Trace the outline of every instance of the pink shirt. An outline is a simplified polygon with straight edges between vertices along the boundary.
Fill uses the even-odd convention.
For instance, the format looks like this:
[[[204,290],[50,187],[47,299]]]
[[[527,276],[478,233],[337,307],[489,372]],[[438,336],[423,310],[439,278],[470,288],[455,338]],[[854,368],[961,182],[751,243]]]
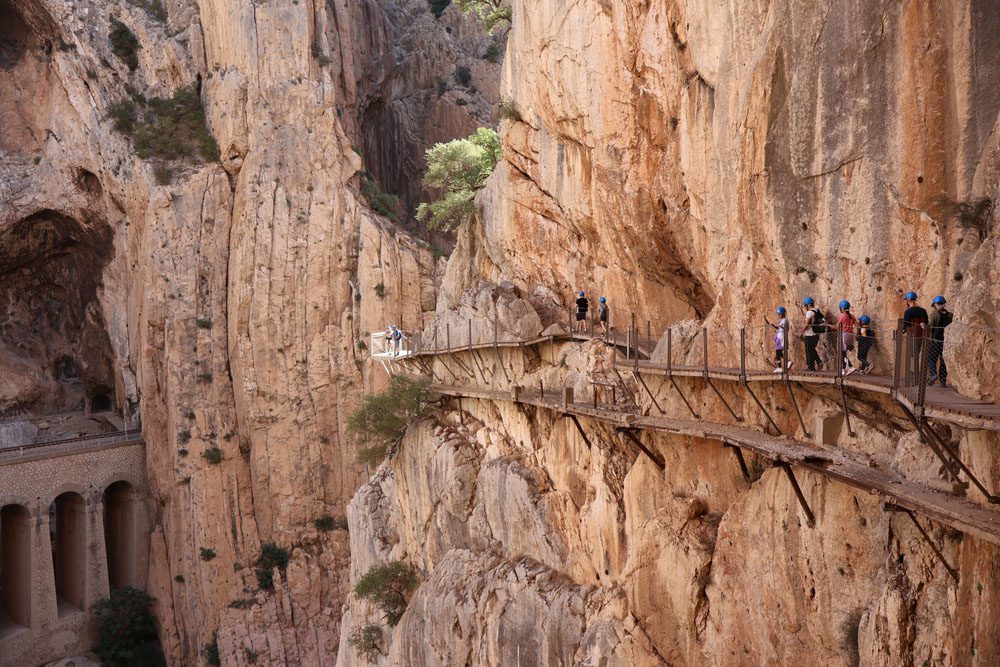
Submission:
[[[856,323],[856,319],[851,313],[845,312],[838,315],[837,322],[843,332],[848,333],[853,333]]]

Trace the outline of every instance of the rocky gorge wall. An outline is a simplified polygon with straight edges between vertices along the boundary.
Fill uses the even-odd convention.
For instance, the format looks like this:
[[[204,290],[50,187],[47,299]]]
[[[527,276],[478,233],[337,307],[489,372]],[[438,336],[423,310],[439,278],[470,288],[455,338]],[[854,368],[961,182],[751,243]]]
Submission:
[[[948,363],[963,395],[995,397],[995,316],[997,258],[994,204],[999,186],[1000,60],[989,44],[1000,32],[1000,7],[984,1],[934,2],[560,2],[515,0],[502,89],[514,106],[503,123],[504,158],[478,201],[479,219],[461,232],[438,294],[437,322],[463,321],[481,304],[474,326],[489,331],[493,305],[479,303],[484,284],[505,285],[539,309],[569,302],[577,288],[608,296],[620,326],[629,310],[660,325],[691,319],[734,340],[738,329],[810,294],[829,311],[842,297],[879,316],[887,330],[900,312],[896,288],[947,294],[968,334],[956,337]],[[419,582],[397,627],[381,627],[378,664],[702,664],[987,665],[998,660],[995,546],[938,524],[930,532],[960,576],[954,583],[910,523],[883,511],[879,499],[807,472],[798,475],[817,522],[808,528],[782,472],[755,457],[746,482],[729,452],[712,441],[665,435],[646,439],[667,462],[663,473],[604,426],[586,422],[592,449],[558,413],[471,398],[410,430],[398,451],[359,492],[349,507],[352,583],[374,566],[398,559],[414,565]],[[830,445],[934,487],[942,486],[936,461],[890,403],[856,395],[855,437],[840,426],[824,436]],[[510,355],[516,383],[574,386],[588,402],[587,379],[600,377],[600,351],[575,349]],[[994,433],[951,428],[952,440],[973,470],[993,488],[1000,478]],[[807,390],[802,409],[811,428],[838,414],[837,396]],[[700,416],[723,423],[732,420],[703,385],[684,384]],[[379,619],[379,611],[352,596],[344,614],[343,637]],[[803,438],[785,395],[762,397],[784,432]],[[764,431],[763,416],[739,391],[722,389],[737,412]],[[653,384],[667,415],[688,416],[674,393]],[[337,664],[364,664],[345,641]]]
[[[497,64],[482,59],[489,42],[452,8],[439,22],[418,2],[226,2],[185,0],[100,2],[0,1],[0,233],[4,241],[0,270],[6,277],[0,347],[0,412],[16,415],[82,408],[81,400],[109,401],[116,410],[141,414],[156,512],[148,587],[169,663],[202,664],[205,645],[217,642],[224,663],[328,664],[336,654],[348,556],[347,532],[318,530],[311,521],[322,516],[343,517],[347,502],[367,475],[343,435],[345,417],[363,392],[365,359],[359,340],[391,319],[418,326],[434,305],[432,251],[372,212],[359,189],[365,147],[383,155],[369,166],[386,191],[403,180],[385,164],[394,150],[417,156],[433,141],[453,138],[478,125],[495,97]],[[194,91],[218,148],[218,160],[139,159],[129,138],[117,130],[122,103],[167,98],[185,86]],[[254,565],[264,543],[274,543],[292,554],[287,569],[274,571],[275,591],[261,590]],[[413,104],[440,79],[449,81],[432,114]],[[455,66],[469,61],[473,89],[454,90]],[[137,42],[112,38],[119,20]],[[392,115],[368,112],[379,105],[403,110]],[[201,547],[215,551],[214,559],[198,558]]]

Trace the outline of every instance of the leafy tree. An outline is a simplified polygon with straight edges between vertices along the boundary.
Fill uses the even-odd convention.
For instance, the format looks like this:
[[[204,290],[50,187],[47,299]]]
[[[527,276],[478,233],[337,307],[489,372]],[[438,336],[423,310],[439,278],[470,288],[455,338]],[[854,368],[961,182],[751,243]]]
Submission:
[[[112,52],[127,65],[130,71],[134,71],[139,66],[137,52],[142,46],[133,32],[123,23],[117,19],[112,18],[110,22],[111,28],[109,36]]]
[[[432,12],[436,17],[440,18],[443,13],[447,7],[451,4],[451,0],[429,0],[429,5]]]
[[[401,438],[410,422],[421,416],[432,403],[437,400],[437,395],[429,390],[429,381],[425,379],[413,380],[398,376],[391,378],[388,390],[383,393],[365,396],[361,406],[348,417],[347,431],[366,446],[357,454],[360,462],[377,465]]]
[[[501,157],[500,139],[496,131],[489,128],[480,128],[468,138],[435,145],[425,153],[428,167],[424,180],[425,185],[444,191],[442,198],[434,202],[419,204],[416,217],[427,224],[429,228],[451,230],[470,219],[475,210],[474,201],[476,191],[482,188]]]
[[[286,569],[290,559],[290,554],[288,550],[278,546],[273,543],[263,543],[261,553],[256,562],[256,568],[255,572],[260,590],[273,590],[274,585],[273,578],[273,569],[276,567],[283,571]]]
[[[363,627],[355,629],[348,638],[348,643],[353,646],[360,657],[368,662],[375,662],[379,656],[384,654],[381,647],[383,632],[380,626],[374,624],[370,624]]]
[[[456,6],[466,15],[474,13],[481,19],[488,34],[492,34],[495,30],[500,29],[505,31],[510,29],[512,17],[511,8],[503,6],[503,0],[455,0]]]
[[[98,624],[98,642],[94,650],[101,660],[102,664],[111,667],[159,667],[165,663],[156,633],[153,618],[149,610],[152,599],[146,593],[130,587],[113,590],[109,598],[103,598],[94,605],[93,612]]]
[[[407,606],[406,594],[417,585],[416,574],[412,567],[400,561],[393,561],[382,566],[375,566],[362,576],[355,587],[355,593],[359,598],[367,600],[379,607],[385,614],[385,620],[391,626],[396,626]]]

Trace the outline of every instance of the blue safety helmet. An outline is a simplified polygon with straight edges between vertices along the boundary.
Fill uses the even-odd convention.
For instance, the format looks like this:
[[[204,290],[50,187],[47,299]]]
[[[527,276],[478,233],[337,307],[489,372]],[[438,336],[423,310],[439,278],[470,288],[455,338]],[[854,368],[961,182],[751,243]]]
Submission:
[[[605,303],[606,302],[606,298],[602,296],[599,298],[599,302],[601,303]]]
[[[579,291],[579,295],[580,297],[584,297],[585,296],[585,292],[583,291]]]
[[[839,308],[843,310],[849,310],[851,306],[849,301],[845,300],[841,300],[839,303]]]
[[[776,314],[784,316],[786,313],[786,308],[782,306],[776,309]]]
[[[909,291],[904,295],[904,299],[908,300],[913,301],[917,300],[918,296],[916,292],[914,291]]]
[[[807,306],[811,306],[815,303],[813,298],[811,297],[807,297],[803,299],[803,304]]]
[[[860,315],[859,322],[864,325],[870,324],[871,320],[870,316],[866,315],[862,315],[861,317]]]
[[[940,295],[933,297],[932,304],[937,305],[943,304],[947,303],[945,297]]]

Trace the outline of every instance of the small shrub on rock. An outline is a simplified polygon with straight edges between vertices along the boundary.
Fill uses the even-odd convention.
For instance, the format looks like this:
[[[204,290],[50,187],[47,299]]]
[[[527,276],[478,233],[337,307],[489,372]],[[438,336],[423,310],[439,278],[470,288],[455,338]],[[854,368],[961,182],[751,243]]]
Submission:
[[[223,458],[223,451],[217,447],[212,447],[202,451],[202,458],[206,460],[210,464],[217,464],[221,462]]]
[[[204,649],[204,653],[207,664],[216,666],[221,665],[221,658],[218,645],[217,632],[210,643],[205,644]]]
[[[378,625],[370,624],[353,631],[349,637],[348,642],[355,650],[359,657],[369,662],[375,662],[379,656],[384,655],[381,647],[382,643],[383,633],[382,628]]]
[[[199,556],[202,561],[209,561],[214,559],[217,555],[213,548],[200,547],[200,551]]]
[[[383,393],[365,396],[361,406],[348,417],[347,431],[364,446],[357,454],[360,462],[377,464],[402,437],[408,424],[424,415],[439,398],[429,387],[429,379],[413,380],[398,376],[391,378],[389,388]]]
[[[282,571],[285,570],[290,559],[290,554],[288,550],[278,546],[273,543],[264,543],[262,547],[261,553],[257,560],[255,573],[258,581],[258,587],[262,590],[273,590],[274,585],[273,580],[273,569],[277,568]]]
[[[149,606],[153,600],[146,593],[130,587],[113,590],[110,597],[99,600],[93,607],[93,614],[97,624],[98,641],[94,651],[101,660],[102,664],[111,667],[158,667],[165,664]]]
[[[137,51],[142,47],[134,33],[123,23],[117,19],[112,18],[110,22],[111,29],[108,35],[112,52],[133,72],[138,66],[138,60]]]

